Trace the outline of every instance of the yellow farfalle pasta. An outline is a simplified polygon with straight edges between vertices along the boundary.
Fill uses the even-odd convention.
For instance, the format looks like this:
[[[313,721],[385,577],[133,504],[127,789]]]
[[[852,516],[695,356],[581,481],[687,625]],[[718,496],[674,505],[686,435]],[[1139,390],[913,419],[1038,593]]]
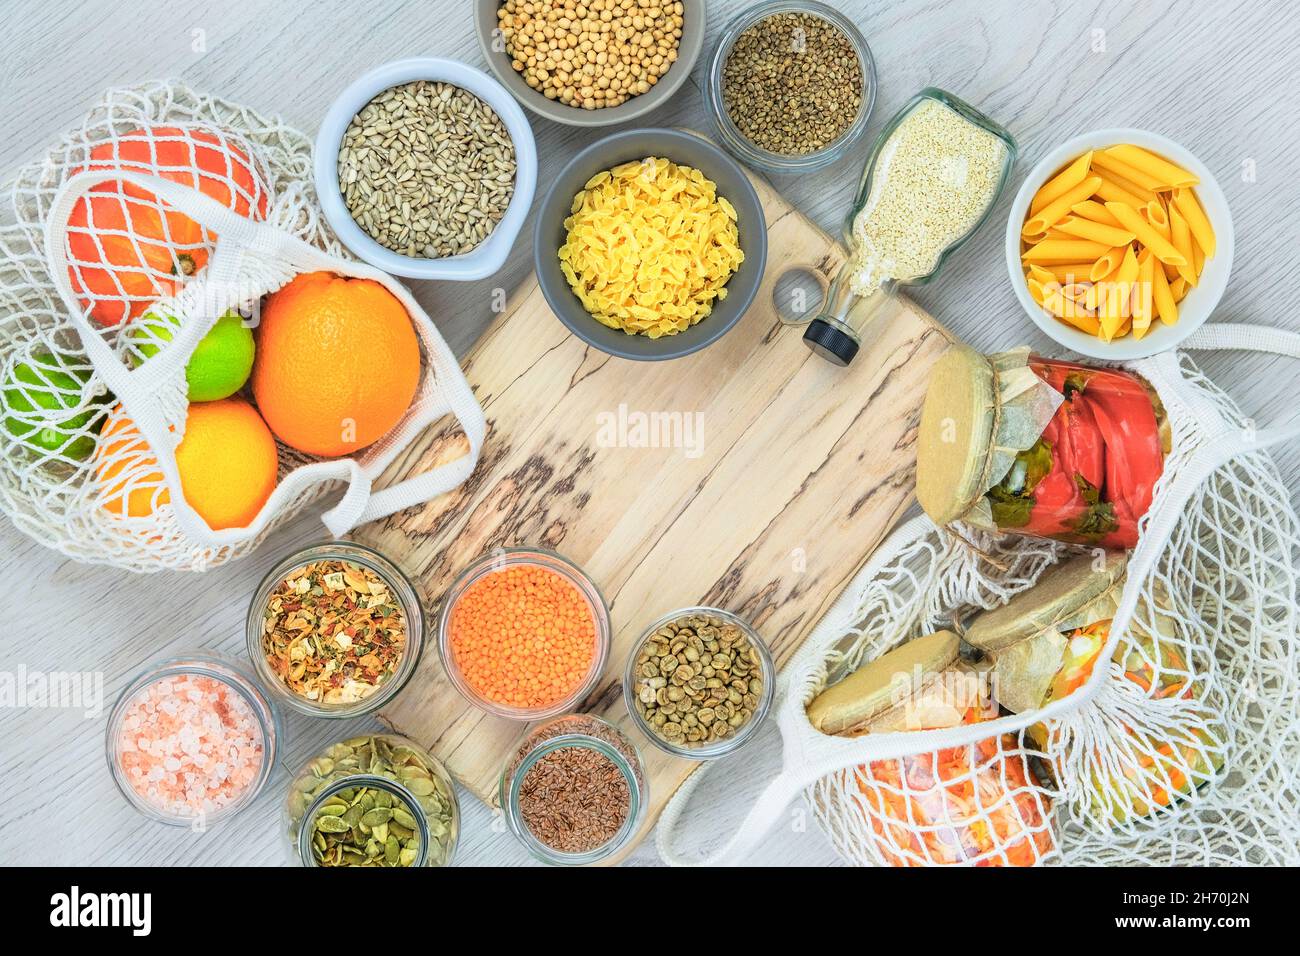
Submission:
[[[1108,341],[1130,333],[1141,339],[1157,317],[1163,325],[1177,322],[1178,302],[1197,284],[1206,260],[1215,254],[1215,234],[1193,189],[1200,179],[1186,170],[1140,147],[1121,144],[1085,153],[1062,168],[1033,196],[1021,236],[1022,262],[1034,301],[1061,321]]]
[[[562,273],[585,308],[596,320],[609,327],[654,338],[684,331],[710,315],[715,301],[726,298],[726,284],[745,258],[739,244],[736,210],[698,169],[677,165],[664,158],[650,157],[621,165],[593,176],[573,199],[570,216],[565,219],[566,239],[558,254]]]

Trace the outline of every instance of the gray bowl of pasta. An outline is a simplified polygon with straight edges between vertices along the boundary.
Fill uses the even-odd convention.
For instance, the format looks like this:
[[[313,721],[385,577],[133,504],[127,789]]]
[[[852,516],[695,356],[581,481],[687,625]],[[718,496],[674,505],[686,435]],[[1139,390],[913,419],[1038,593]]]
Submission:
[[[642,361],[666,360],[692,354],[722,337],[749,308],[761,283],[767,255],[766,223],[759,198],[741,167],[711,142],[691,132],[663,128],[626,131],[605,137],[580,152],[560,172],[543,200],[535,220],[534,249],[536,276],[553,314],[581,340],[615,357]],[[648,209],[639,200],[626,222],[618,216],[619,203],[628,199],[627,190],[640,200],[652,195],[669,204]],[[606,171],[582,213],[574,212],[575,198]],[[663,236],[645,225],[663,222],[662,210],[673,227]],[[635,187],[619,180],[644,175],[648,181]],[[700,311],[702,302],[708,313],[692,321],[692,310]],[[680,168],[696,170],[707,184]],[[577,230],[565,223],[573,214]],[[645,171],[624,165],[638,163]]]

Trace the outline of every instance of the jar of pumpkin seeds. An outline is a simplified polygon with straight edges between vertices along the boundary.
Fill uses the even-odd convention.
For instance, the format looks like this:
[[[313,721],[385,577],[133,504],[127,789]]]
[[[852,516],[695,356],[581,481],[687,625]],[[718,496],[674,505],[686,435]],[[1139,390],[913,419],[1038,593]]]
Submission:
[[[285,807],[285,826],[292,853],[304,866],[369,866],[402,867],[447,866],[455,851],[459,826],[459,808],[452,781],[439,761],[410,739],[389,733],[353,737],[333,744],[309,760],[291,782]]]

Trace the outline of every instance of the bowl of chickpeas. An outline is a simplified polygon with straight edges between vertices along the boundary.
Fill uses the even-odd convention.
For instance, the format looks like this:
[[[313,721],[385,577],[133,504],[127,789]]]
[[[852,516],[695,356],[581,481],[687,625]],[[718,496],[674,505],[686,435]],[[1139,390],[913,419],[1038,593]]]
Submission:
[[[664,103],[687,78],[701,50],[707,22],[705,0],[476,0],[475,12],[477,32],[490,69],[522,106],[547,119],[573,126],[597,127],[623,122],[644,115]]]

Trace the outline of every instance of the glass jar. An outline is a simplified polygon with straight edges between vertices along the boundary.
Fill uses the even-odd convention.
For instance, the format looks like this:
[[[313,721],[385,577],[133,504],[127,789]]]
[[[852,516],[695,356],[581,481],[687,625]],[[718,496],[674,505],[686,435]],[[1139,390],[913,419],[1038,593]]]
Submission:
[[[1032,356],[1027,349],[986,356],[964,346],[953,346],[933,367],[918,434],[917,495],[922,508],[939,525],[959,520],[985,529],[1111,548],[1133,548],[1138,541],[1139,523],[1150,507],[1172,439],[1162,404],[1149,385],[1133,373]]]
[[[403,736],[384,733],[356,737],[334,743],[307,761],[291,782],[284,808],[284,823],[292,856],[305,866],[446,866],[452,862],[459,834],[459,806],[453,783],[441,763],[422,747]]]
[[[439,651],[449,680],[465,698],[486,712],[509,719],[528,721],[543,719],[571,710],[593,690],[608,656],[611,638],[609,611],[604,599],[594,582],[577,565],[556,553],[539,548],[501,548],[485,554],[470,564],[451,585],[443,599],[438,618]],[[538,706],[514,706],[493,698],[473,682],[458,660],[453,633],[458,605],[468,592],[493,575],[507,573],[516,568],[540,568],[552,573],[575,589],[591,616],[594,634],[594,644],[590,664],[585,675],[560,697]]]
[[[768,714],[774,696],[775,667],[767,647],[754,629],[743,620],[735,615],[717,608],[699,606],[686,608],[666,614],[650,624],[642,633],[629,656],[623,679],[624,699],[633,721],[654,745],[673,755],[695,760],[713,760],[733,753],[751,739]],[[758,664],[758,673],[747,672],[743,678],[748,685],[742,693],[749,694],[753,676],[757,676],[760,682],[759,692],[754,697],[751,716],[729,736],[692,743],[680,734],[676,742],[670,740],[648,724],[640,709],[639,688],[645,686],[638,671],[638,660],[642,647],[663,627],[701,616],[717,618],[740,629],[755,651]],[[715,675],[711,672],[701,672],[697,677],[706,681]],[[664,683],[665,689],[673,683],[672,677],[666,677]],[[731,703],[724,698],[721,702],[730,709]],[[659,671],[647,677],[659,677]],[[727,685],[718,685],[725,691]]]
[[[554,865],[583,865],[599,862],[629,846],[644,822],[649,798],[648,785],[639,753],[627,736],[609,722],[588,714],[569,714],[539,725],[523,739],[503,769],[499,786],[499,803],[510,829],[535,858]],[[575,787],[590,782],[592,769],[608,774],[606,779],[618,799],[617,806],[608,806],[609,815],[593,824],[606,839],[591,845],[557,846],[561,839],[546,842],[543,831],[546,825],[544,797],[539,793],[547,784],[548,764],[571,747],[580,750],[584,765],[552,775]],[[572,813],[565,814],[565,825],[576,841],[585,834]],[[601,797],[610,795],[608,791],[598,794],[583,794],[578,801],[586,812]],[[563,792],[551,796],[563,800]],[[622,791],[626,791],[626,804],[622,800]]]
[[[222,656],[196,652],[175,656],[150,664],[124,688],[108,718],[106,737],[106,755],[112,778],[125,799],[145,817],[170,825],[204,828],[234,815],[252,803],[271,775],[284,736],[277,707],[241,665]]]
[[[427,617],[415,586],[396,564],[372,548],[349,541],[329,541],[293,552],[277,563],[260,582],[250,603],[246,624],[247,649],[258,677],[278,699],[292,709],[315,717],[338,718],[356,717],[376,711],[393,698],[405,685],[416,670],[425,642]],[[290,573],[308,564],[327,562],[348,562],[369,570],[384,582],[405,623],[405,642],[391,673],[363,696],[344,692],[345,684],[339,684],[341,701],[313,700],[297,692],[273,669],[263,648],[263,633],[268,603],[272,594]],[[342,680],[351,676],[339,671]]]
[[[825,4],[806,0],[772,0],[752,7],[731,21],[720,35],[707,69],[704,93],[704,102],[722,145],[745,165],[770,174],[791,174],[811,172],[826,167],[846,155],[858,142],[865,132],[875,99],[877,86],[875,64],[867,42],[855,25],[843,15]],[[855,51],[862,74],[862,86],[858,111],[853,120],[838,138],[815,152],[804,154],[780,154],[760,147],[745,136],[730,117],[723,95],[723,70],[737,39],[752,26],[773,15],[803,13],[815,16],[832,24],[846,36]]]
[[[937,88],[926,88],[906,104],[884,127],[867,157],[854,204],[845,222],[844,237],[851,253],[830,284],[820,314],[810,322],[803,338],[812,350],[837,365],[848,365],[857,354],[865,330],[901,285],[925,284],[935,279],[947,258],[971,237],[987,219],[1010,174],[1017,148],[1011,134],[962,100]]]

